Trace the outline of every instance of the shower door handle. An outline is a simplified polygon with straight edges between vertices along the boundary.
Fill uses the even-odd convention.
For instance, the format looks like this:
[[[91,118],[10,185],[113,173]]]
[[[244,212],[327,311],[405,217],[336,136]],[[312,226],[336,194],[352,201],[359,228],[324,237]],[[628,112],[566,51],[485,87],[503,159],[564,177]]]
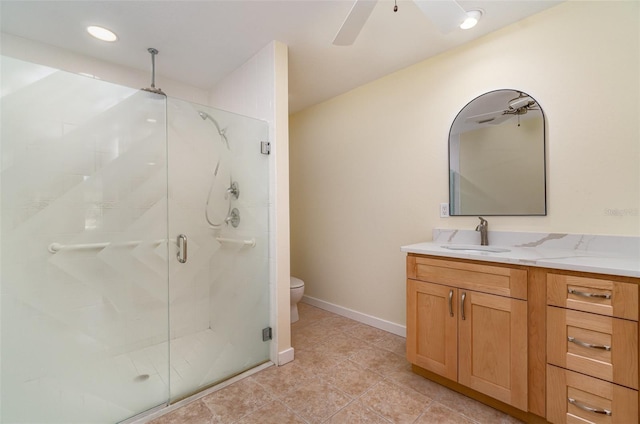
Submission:
[[[182,263],[186,263],[187,261],[187,236],[183,234],[181,234],[177,236],[177,243],[178,249],[177,256],[178,262]]]

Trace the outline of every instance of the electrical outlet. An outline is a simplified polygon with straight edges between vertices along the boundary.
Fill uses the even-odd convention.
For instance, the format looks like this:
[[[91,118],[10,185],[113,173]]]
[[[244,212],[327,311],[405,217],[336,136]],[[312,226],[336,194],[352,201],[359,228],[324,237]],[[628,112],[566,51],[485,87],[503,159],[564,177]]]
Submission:
[[[449,215],[449,204],[447,203],[441,203],[440,206],[440,217],[448,217]]]

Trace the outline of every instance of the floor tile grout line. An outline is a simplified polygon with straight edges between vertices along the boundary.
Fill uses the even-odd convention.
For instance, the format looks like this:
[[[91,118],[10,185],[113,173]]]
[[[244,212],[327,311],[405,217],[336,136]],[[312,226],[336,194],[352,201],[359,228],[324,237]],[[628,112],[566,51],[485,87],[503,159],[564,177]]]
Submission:
[[[342,411],[349,407],[349,406],[357,400],[358,399],[355,398],[351,399],[349,403],[348,403],[337,411],[331,415],[322,422],[323,424],[328,422],[329,421],[338,414]]]
[[[311,424],[310,421],[306,420],[306,419],[283,402],[281,401],[278,402],[281,404],[290,412],[296,417],[300,419],[306,424]]]

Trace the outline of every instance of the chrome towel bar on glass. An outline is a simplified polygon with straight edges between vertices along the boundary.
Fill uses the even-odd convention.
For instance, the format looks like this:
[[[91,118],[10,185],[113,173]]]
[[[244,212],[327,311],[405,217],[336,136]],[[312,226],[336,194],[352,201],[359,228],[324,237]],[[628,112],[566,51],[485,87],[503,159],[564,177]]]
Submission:
[[[182,263],[186,263],[187,261],[188,256],[187,241],[187,236],[183,234],[179,234],[181,235],[178,235],[176,241],[178,248],[177,254],[176,254],[178,262]]]

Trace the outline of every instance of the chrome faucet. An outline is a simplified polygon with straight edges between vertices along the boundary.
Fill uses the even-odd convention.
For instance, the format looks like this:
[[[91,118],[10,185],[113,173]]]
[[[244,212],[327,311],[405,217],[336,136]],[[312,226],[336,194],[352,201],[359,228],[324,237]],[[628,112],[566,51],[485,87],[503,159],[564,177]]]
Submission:
[[[480,223],[476,228],[475,230],[480,232],[481,236],[481,245],[484,246],[488,246],[488,222],[483,217],[479,217],[480,221]]]

